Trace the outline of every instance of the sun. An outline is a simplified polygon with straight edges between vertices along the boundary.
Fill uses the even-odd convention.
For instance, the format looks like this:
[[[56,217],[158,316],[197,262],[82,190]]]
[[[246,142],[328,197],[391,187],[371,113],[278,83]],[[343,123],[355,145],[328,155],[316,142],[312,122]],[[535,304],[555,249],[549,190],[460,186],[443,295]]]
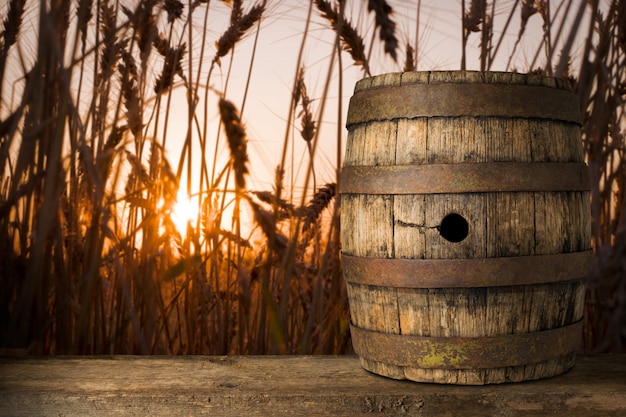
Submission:
[[[184,190],[179,190],[177,196],[176,201],[173,206],[171,212],[171,219],[178,231],[183,235],[185,234],[188,224],[194,228],[198,219],[199,209],[199,205],[195,197],[190,198]]]

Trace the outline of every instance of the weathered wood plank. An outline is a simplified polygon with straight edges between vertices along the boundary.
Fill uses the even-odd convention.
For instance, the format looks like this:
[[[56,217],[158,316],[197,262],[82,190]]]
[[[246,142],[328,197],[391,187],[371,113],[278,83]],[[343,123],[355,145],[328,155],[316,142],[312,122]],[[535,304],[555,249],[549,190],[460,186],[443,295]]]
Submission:
[[[565,375],[531,382],[484,386],[467,386],[428,384],[393,380],[368,373],[359,366],[359,359],[354,356],[294,356],[290,357],[264,356],[232,357],[137,357],[129,356],[86,358],[80,357],[0,359],[0,416],[183,416],[362,416],[376,414],[384,415],[441,416],[540,416],[544,415],[591,416],[626,416],[626,355],[579,356],[575,367]]]

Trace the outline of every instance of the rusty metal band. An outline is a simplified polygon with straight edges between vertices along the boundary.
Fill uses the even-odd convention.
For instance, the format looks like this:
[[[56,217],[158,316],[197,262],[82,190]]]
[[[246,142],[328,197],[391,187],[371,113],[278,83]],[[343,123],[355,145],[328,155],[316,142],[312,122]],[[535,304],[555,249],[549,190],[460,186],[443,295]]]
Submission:
[[[350,328],[353,346],[356,353],[364,359],[399,366],[432,369],[486,369],[525,365],[544,362],[551,359],[557,359],[574,352],[579,348],[582,330],[582,320],[574,324],[555,329],[537,332],[490,337],[423,337],[383,333],[359,328],[351,324]]]
[[[585,280],[591,265],[592,251],[543,255],[511,257],[464,259],[392,259],[359,257],[342,254],[341,260],[344,279],[350,283],[383,287],[406,288],[464,288],[493,287],[540,284],[579,280]]]
[[[494,163],[441,164],[417,165],[365,166],[345,166],[341,171],[339,193],[390,195],[489,192],[544,191],[589,191],[589,178],[588,169],[585,163],[541,163],[499,162]]]
[[[577,99],[571,91],[543,86],[496,84],[407,84],[409,85],[377,87],[357,92],[351,97],[347,118],[347,126],[359,123],[402,118],[431,117],[437,116],[448,117],[490,117],[550,119],[576,123],[580,125],[582,121]]]

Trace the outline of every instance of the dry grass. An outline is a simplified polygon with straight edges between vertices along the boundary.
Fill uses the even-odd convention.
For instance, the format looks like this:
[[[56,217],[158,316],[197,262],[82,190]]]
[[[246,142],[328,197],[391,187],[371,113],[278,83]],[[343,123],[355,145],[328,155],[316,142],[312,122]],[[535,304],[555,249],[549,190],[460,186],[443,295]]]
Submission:
[[[21,349],[33,354],[188,354],[343,353],[351,351],[348,328],[349,312],[341,271],[336,177],[317,181],[316,164],[321,125],[330,120],[337,126],[335,172],[340,171],[343,128],[341,102],[335,115],[324,114],[332,78],[338,78],[338,97],[343,95],[344,54],[367,76],[382,65],[372,51],[379,41],[390,66],[402,55],[405,71],[417,68],[419,46],[398,42],[396,14],[388,2],[371,0],[359,6],[367,19],[347,15],[349,2],[314,1],[302,37],[308,37],[308,22],[317,17],[337,38],[337,47],[329,58],[328,80],[319,95],[307,87],[304,50],[294,51],[298,56],[282,154],[269,190],[250,189],[251,178],[259,174],[250,161],[243,103],[228,97],[227,89],[236,46],[261,26],[271,6],[269,2],[220,2],[161,0],[134,2],[97,1],[53,2],[41,15],[35,10],[38,2],[11,0],[3,10],[0,43],[0,232],[0,349]],[[502,53],[502,41],[517,20],[519,46],[532,19],[541,18],[543,35],[528,69],[570,78],[586,115],[583,134],[593,185],[592,206],[595,255],[586,309],[586,350],[623,351],[626,338],[626,233],[624,179],[624,86],[626,62],[626,5],[615,0],[572,11],[548,1],[519,3],[502,12],[492,2],[471,0],[458,12],[463,46],[460,66],[465,66],[471,42],[476,38],[481,69],[492,69]],[[177,112],[172,97],[181,89],[186,97],[186,131],[180,135],[183,145],[178,162],[172,165],[167,157],[169,125]],[[180,192],[197,199],[200,210],[196,220],[180,231],[173,222],[175,201]],[[561,25],[564,16],[579,15],[589,18],[588,39],[574,60],[572,39],[578,25]],[[291,132],[296,131],[306,146],[304,170],[295,184],[296,155],[289,160]],[[206,29],[210,14],[227,11],[230,17],[225,31],[217,37]],[[243,227],[246,211],[252,212],[252,230]],[[225,162],[218,156],[224,144],[230,156]],[[29,33],[24,21],[31,21],[37,33]],[[212,123],[209,113],[219,112],[219,120]]]

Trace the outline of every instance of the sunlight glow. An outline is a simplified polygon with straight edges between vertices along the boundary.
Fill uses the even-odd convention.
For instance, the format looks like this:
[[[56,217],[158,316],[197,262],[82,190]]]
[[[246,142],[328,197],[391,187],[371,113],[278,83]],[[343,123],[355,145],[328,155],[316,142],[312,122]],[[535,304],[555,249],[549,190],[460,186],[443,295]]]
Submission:
[[[177,196],[176,202],[173,206],[171,213],[171,218],[178,231],[184,236],[188,224],[195,227],[198,218],[199,210],[199,206],[196,199],[190,199],[184,190],[179,190]]]

